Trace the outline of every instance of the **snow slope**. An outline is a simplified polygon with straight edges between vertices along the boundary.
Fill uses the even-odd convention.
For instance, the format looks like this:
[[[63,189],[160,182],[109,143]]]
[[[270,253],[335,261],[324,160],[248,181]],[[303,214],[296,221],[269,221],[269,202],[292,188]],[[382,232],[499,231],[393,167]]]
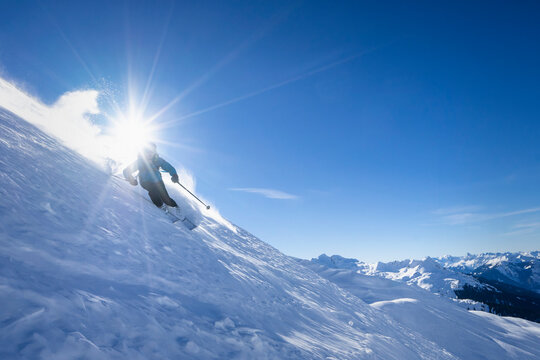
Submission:
[[[340,267],[340,265],[351,264],[353,259],[347,259],[337,256],[330,257],[324,256],[321,261],[314,259],[312,261],[300,260],[303,264],[340,287],[389,315],[403,326],[436,343],[454,356],[461,359],[540,359],[540,324],[517,318],[503,317],[480,311],[467,311],[448,298],[436,295],[419,287],[377,276],[366,275],[349,266]]]
[[[469,313],[437,297],[427,298],[408,287],[389,280],[364,277],[364,290],[305,266],[223,219],[218,213],[201,210],[197,204],[174,190],[171,194],[200,225],[192,232],[173,224],[135,188],[122,181],[107,175],[87,160],[16,116],[0,109],[0,322],[0,358],[47,359],[163,359],[170,358],[193,359],[531,359],[540,357],[540,332],[538,324],[512,319],[493,318]]]
[[[192,232],[174,224],[130,185],[107,175],[87,160],[33,126],[0,108],[0,337],[0,358],[55,359],[147,359],[151,358],[218,359],[455,359],[440,346],[401,325],[386,315],[304,267],[296,261],[226,221],[214,212],[201,212],[198,205],[177,192],[171,193],[183,208],[198,216],[199,227]]]

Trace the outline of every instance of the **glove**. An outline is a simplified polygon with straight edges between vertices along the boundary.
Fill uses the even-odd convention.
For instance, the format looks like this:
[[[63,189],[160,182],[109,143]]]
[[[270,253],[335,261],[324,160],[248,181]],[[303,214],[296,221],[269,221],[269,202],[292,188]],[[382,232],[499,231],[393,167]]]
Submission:
[[[133,179],[129,180],[129,183],[134,186],[137,186],[138,184],[137,180],[136,179]]]
[[[178,175],[176,174],[174,174],[173,176],[172,174],[171,181],[174,183],[178,183],[179,181]]]

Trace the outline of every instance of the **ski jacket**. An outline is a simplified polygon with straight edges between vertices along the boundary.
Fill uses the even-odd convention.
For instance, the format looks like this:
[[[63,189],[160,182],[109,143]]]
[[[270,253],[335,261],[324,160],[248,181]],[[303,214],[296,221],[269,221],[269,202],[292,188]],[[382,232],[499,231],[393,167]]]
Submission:
[[[144,159],[143,157],[139,156],[136,161],[131,164],[123,170],[123,174],[125,178],[129,181],[134,179],[133,174],[134,172],[139,171],[138,176],[140,183],[147,182],[153,183],[161,181],[161,174],[159,170],[160,168],[168,172],[172,176],[177,174],[175,168],[169,163],[157,155],[155,155],[149,160]]]

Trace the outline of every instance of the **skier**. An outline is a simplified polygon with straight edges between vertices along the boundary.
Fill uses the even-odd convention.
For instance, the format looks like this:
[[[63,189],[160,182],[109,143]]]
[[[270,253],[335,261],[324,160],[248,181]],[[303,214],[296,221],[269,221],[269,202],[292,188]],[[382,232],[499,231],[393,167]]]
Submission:
[[[169,163],[160,157],[156,151],[156,145],[150,142],[139,154],[137,160],[123,170],[123,175],[130,184],[134,186],[138,185],[137,179],[133,175],[134,172],[139,171],[138,176],[141,186],[148,191],[151,200],[156,206],[165,210],[166,208],[165,204],[171,207],[178,208],[177,203],[169,196],[162,179],[159,169],[161,168],[166,171],[171,175],[171,181],[175,183],[179,183],[179,179],[175,168]]]

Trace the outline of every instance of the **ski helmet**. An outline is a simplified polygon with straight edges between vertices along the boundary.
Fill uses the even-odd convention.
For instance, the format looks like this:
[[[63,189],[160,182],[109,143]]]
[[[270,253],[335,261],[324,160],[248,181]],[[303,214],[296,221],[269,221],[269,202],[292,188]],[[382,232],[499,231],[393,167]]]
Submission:
[[[156,148],[157,150],[156,144],[152,142],[149,142],[142,148],[141,153],[144,156],[148,158],[155,156],[157,153]]]

